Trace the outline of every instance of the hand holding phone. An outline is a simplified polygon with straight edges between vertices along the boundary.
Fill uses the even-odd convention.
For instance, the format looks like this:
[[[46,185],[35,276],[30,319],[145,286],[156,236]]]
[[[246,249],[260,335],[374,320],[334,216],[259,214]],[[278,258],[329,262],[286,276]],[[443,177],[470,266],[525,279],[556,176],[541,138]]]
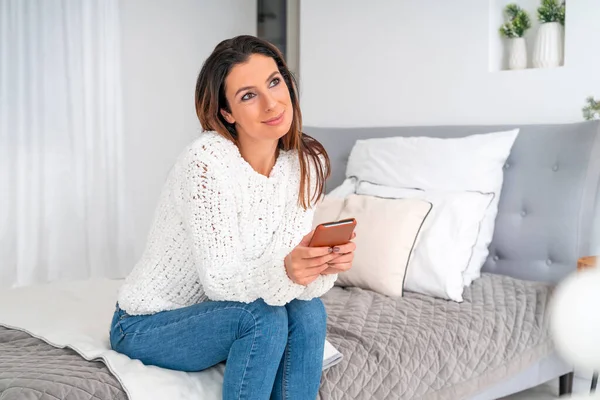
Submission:
[[[329,267],[328,263],[338,256],[331,247],[310,247],[308,246],[314,231],[310,231],[302,240],[284,259],[284,263],[287,275],[295,283],[301,285],[308,285],[320,276],[320,274]]]
[[[284,261],[287,274],[292,281],[298,284],[307,285],[323,274],[337,273],[350,268],[352,262],[348,263],[348,252],[352,258],[355,244],[349,241],[353,238],[353,232],[356,222],[352,220],[348,223],[341,221],[334,223],[321,224],[326,226],[322,228],[317,228],[305,236],[302,240],[286,257]]]
[[[335,258],[328,262],[328,268],[320,272],[323,275],[337,274],[349,270],[352,266],[356,245],[350,241],[357,235],[354,231],[356,226],[356,220],[353,218],[320,224],[315,228],[314,233],[309,245],[317,247],[322,246],[332,246],[335,254],[338,254]]]

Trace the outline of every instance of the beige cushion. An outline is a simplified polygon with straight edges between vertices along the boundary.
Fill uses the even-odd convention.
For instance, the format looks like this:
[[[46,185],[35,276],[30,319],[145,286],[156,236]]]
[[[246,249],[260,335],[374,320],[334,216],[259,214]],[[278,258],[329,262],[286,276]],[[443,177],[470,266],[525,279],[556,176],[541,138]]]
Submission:
[[[339,220],[339,216],[342,210],[344,203],[344,198],[340,198],[325,196],[323,200],[319,203],[315,209],[314,213],[313,222],[313,230],[318,224],[322,223],[331,222]]]
[[[402,296],[404,280],[409,258],[420,230],[432,207],[431,203],[420,199],[387,199],[362,195],[351,195],[344,199],[326,197],[315,210],[314,226],[320,223],[353,217],[357,220],[355,244],[356,248],[353,266],[349,271],[339,274],[336,285],[345,287],[352,286],[370,290],[389,296]]]

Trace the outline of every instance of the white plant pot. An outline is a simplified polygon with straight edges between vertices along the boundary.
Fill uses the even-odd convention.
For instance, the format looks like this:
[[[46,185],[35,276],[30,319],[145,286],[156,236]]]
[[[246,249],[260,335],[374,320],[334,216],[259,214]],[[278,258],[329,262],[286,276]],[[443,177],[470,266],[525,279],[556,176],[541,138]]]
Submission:
[[[525,69],[527,66],[527,54],[526,43],[524,38],[510,38],[509,59],[509,69],[514,70],[521,69]]]
[[[532,63],[535,68],[548,68],[557,67],[563,65],[564,54],[563,45],[563,26],[558,22],[543,23],[539,28],[532,56]]]

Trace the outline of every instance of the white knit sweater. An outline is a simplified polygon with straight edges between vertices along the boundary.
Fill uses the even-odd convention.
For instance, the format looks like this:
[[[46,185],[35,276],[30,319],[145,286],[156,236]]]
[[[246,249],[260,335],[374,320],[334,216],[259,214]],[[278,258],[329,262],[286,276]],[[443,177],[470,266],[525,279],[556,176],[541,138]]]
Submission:
[[[270,305],[284,305],[294,299],[308,300],[322,295],[332,287],[338,275],[325,275],[306,286],[296,284],[288,278],[284,264],[284,258],[312,228],[313,209],[303,210],[297,203],[300,173],[297,151],[281,151],[269,177],[257,173],[242,157],[236,145],[215,132],[205,132],[182,153],[169,174],[162,192],[145,251],[119,291],[118,301],[121,308],[130,314],[146,314],[175,309],[208,300],[250,302],[261,298]]]

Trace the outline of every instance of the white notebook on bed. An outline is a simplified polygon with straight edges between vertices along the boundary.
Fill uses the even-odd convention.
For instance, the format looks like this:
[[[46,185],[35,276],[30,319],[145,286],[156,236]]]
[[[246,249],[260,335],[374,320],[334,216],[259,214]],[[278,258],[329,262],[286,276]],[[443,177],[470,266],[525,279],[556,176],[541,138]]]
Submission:
[[[343,356],[330,342],[326,340],[324,350],[323,366],[323,370],[324,370],[337,364],[342,360]]]

